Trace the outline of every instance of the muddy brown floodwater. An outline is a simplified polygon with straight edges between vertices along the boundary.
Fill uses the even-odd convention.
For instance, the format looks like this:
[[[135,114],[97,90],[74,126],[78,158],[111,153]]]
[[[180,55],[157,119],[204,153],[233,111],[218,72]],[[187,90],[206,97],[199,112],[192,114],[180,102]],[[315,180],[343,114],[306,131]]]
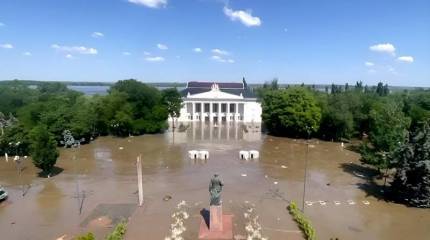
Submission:
[[[290,200],[295,200],[301,209],[304,189],[304,170],[306,161],[308,166],[305,196],[305,213],[312,221],[319,239],[405,239],[430,239],[430,211],[378,200],[376,191],[367,180],[372,172],[359,164],[358,155],[341,147],[339,143],[335,143],[313,140],[307,145],[305,141],[269,136],[260,133],[260,129],[254,126],[228,125],[219,126],[195,124],[181,132],[123,138],[101,137],[90,144],[82,146],[78,149],[62,149],[57,165],[58,174],[50,178],[37,177],[38,170],[33,167],[30,159],[23,160],[21,176],[11,158],[7,163],[4,158],[0,158],[0,183],[9,193],[9,198],[0,204],[0,239],[20,239],[43,240],[60,238],[68,239],[77,234],[92,230],[101,240],[120,219],[129,219],[126,239],[163,239],[171,235],[172,214],[178,211],[176,205],[185,200],[184,208],[189,217],[182,222],[187,230],[181,234],[186,239],[197,239],[202,209],[209,207],[208,183],[213,173],[219,173],[225,184],[222,196],[224,213],[233,215],[235,239],[244,239],[249,234],[244,227],[252,223],[255,230],[261,225],[261,235],[270,239],[302,239],[301,234],[285,208]],[[137,190],[136,157],[142,154],[144,203],[142,208],[137,206]],[[209,160],[193,160],[188,158],[188,150],[208,150],[210,155]],[[239,160],[239,150],[260,150],[260,158],[256,160]],[[255,223],[243,214],[249,211],[259,218]]]

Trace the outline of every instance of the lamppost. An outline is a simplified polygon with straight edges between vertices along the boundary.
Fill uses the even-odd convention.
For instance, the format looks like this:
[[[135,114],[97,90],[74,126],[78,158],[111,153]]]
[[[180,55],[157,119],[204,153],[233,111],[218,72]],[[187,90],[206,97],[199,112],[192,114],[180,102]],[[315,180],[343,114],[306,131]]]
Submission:
[[[22,180],[22,174],[21,159],[18,149],[19,151],[19,145],[22,143],[19,141],[15,143],[13,142],[9,142],[9,146],[14,148],[15,152],[14,162],[15,162],[18,174],[20,185],[21,185],[22,195],[23,196],[25,195],[24,188]]]
[[[309,148],[309,141],[311,130],[313,127],[306,126],[306,131],[308,135],[306,142],[306,150],[305,159],[304,176],[303,192],[302,207],[302,211],[304,214],[305,210],[305,200],[306,190],[307,172],[307,167]]]

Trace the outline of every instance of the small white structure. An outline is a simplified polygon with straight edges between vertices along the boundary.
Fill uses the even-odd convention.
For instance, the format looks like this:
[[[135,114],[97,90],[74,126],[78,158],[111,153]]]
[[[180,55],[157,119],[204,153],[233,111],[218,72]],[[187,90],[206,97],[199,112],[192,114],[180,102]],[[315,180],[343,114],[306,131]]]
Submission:
[[[202,150],[198,152],[198,155],[200,159],[204,159],[205,160],[209,158],[209,152],[205,150]]]
[[[9,154],[5,153],[5,159],[7,163],[8,161],[8,155]]]
[[[195,150],[192,150],[188,151],[189,158],[192,159],[197,159],[199,156],[199,151]]]
[[[248,160],[249,158],[249,153],[250,152],[246,151],[243,150],[239,152],[239,158],[243,160]]]
[[[255,150],[250,150],[249,153],[251,159],[255,159],[259,158],[259,151]]]

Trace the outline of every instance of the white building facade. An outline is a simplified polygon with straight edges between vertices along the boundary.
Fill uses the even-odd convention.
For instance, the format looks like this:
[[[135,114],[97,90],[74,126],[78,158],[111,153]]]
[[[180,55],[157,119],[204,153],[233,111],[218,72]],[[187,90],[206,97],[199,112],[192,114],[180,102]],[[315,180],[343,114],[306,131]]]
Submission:
[[[242,83],[226,83],[204,82],[188,82],[187,88],[181,91],[183,98],[183,104],[179,118],[175,119],[178,122],[212,122],[216,123],[227,122],[261,123],[261,118],[262,108],[256,97],[248,87],[244,79]]]

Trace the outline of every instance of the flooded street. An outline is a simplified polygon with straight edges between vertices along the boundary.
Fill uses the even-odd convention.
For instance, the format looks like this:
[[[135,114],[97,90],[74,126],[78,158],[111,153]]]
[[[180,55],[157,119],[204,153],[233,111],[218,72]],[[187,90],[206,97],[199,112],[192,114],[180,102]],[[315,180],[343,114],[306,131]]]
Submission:
[[[101,137],[92,142],[77,149],[61,149],[57,165],[59,174],[50,178],[37,178],[37,172],[29,158],[22,163],[23,169],[21,176],[11,158],[6,162],[4,158],[0,158],[0,183],[9,193],[9,198],[0,204],[0,230],[2,239],[26,239],[39,240],[54,239],[66,235],[65,239],[81,232],[91,231],[101,238],[112,230],[112,226],[124,218],[129,218],[126,239],[162,239],[170,235],[170,226],[177,204],[184,200],[190,217],[184,223],[187,229],[182,236],[186,239],[197,239],[201,217],[199,211],[209,207],[208,183],[214,173],[219,173],[225,185],[222,194],[224,214],[233,214],[233,232],[237,239],[248,236],[245,227],[249,222],[243,213],[251,208],[258,217],[258,222],[262,228],[262,235],[271,239],[302,239],[301,234],[285,208],[292,199],[301,209],[303,201],[305,166],[307,161],[307,176],[304,202],[305,212],[316,229],[318,239],[403,239],[430,239],[430,210],[411,208],[377,199],[366,178],[373,173],[359,164],[359,155],[343,148],[337,143],[310,140],[309,146],[304,140],[298,140],[268,136],[260,133],[260,128],[253,126],[232,125],[220,126],[194,124],[181,132],[123,138]],[[137,207],[137,188],[136,157],[142,154],[144,207]],[[208,150],[210,155],[208,160],[193,160],[188,157],[188,150]],[[259,159],[239,160],[239,150],[256,150],[260,152]]]

